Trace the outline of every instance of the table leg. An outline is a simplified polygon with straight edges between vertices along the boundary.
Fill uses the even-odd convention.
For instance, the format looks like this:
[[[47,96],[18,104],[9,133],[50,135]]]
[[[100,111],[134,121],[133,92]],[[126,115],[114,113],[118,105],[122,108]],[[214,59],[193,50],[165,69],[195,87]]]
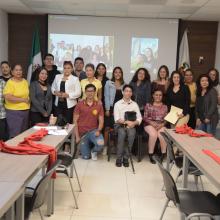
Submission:
[[[189,160],[185,154],[183,156],[183,177],[182,186],[183,188],[187,188],[188,178],[188,172],[189,164]]]
[[[53,212],[53,183],[54,179],[51,178],[49,184],[48,188],[48,192],[47,207],[47,216],[51,216]]]
[[[7,212],[5,216],[5,220],[15,220],[14,216],[15,218],[15,211],[14,206],[13,204],[11,208],[10,206],[10,208]]]
[[[75,148],[75,137],[74,132],[72,132],[71,139],[71,155],[73,155]],[[74,169],[73,168],[73,163],[70,167],[70,178],[74,177],[73,176]]]
[[[18,220],[24,220],[24,215],[25,207],[24,202],[25,198],[24,191],[18,199],[17,198],[16,205],[16,214],[15,219]]]

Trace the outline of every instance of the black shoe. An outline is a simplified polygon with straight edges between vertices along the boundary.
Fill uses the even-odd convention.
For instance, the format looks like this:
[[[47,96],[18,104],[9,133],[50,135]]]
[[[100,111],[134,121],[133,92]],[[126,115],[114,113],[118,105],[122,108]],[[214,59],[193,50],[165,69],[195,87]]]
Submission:
[[[122,160],[123,159],[120,158],[116,159],[116,165],[117,167],[121,167],[122,165]]]
[[[127,158],[123,158],[123,166],[125,167],[129,167],[129,162]]]
[[[162,153],[160,157],[160,162],[162,163],[165,157],[166,157],[166,153]]]
[[[149,154],[149,158],[151,163],[154,164],[156,164],[155,160],[153,158],[153,154]]]

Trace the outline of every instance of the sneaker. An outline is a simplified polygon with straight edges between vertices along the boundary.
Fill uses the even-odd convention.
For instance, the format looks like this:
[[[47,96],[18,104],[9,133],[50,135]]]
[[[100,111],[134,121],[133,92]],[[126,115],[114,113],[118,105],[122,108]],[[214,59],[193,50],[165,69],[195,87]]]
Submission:
[[[128,158],[123,158],[123,166],[125,167],[129,167],[129,163]]]
[[[97,161],[97,152],[91,152],[91,156],[92,160]]]
[[[121,167],[122,165],[122,159],[121,158],[117,158],[116,161],[116,165],[117,167]]]

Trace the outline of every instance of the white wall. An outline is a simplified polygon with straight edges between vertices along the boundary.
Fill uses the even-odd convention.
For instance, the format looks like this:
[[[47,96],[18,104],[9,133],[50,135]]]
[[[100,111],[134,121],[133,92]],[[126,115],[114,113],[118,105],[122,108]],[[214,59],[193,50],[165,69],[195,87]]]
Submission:
[[[218,28],[217,43],[216,50],[216,54],[215,65],[215,69],[216,67],[219,71],[220,69],[220,23],[219,21]]]
[[[0,8],[0,62],[4,60],[8,60],[8,17],[7,13],[3,11]]]

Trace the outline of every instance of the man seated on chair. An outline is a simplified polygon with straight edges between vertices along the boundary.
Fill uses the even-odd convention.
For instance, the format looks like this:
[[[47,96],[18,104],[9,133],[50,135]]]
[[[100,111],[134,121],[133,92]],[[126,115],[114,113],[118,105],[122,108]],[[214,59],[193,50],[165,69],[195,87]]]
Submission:
[[[137,103],[131,100],[133,90],[132,86],[126,84],[123,88],[123,97],[122,99],[115,103],[114,110],[115,129],[116,129],[118,135],[117,150],[117,154],[116,165],[117,167],[121,167],[123,162],[124,167],[128,167],[129,165],[128,159],[130,154],[131,149],[135,138],[136,133],[136,129],[135,126],[140,125],[141,121],[142,121],[142,117],[138,106]],[[125,142],[126,136],[128,141],[128,146],[125,146]]]
[[[80,151],[83,159],[88,159],[92,158],[93,160],[97,160],[97,152],[101,151],[104,145],[104,139],[101,133],[103,128],[104,120],[104,114],[103,107],[101,102],[95,100],[96,87],[92,84],[88,84],[85,88],[86,99],[79,101],[75,108],[74,113],[74,120],[75,128],[74,130],[76,139],[76,143],[79,143],[81,139],[80,147]]]

